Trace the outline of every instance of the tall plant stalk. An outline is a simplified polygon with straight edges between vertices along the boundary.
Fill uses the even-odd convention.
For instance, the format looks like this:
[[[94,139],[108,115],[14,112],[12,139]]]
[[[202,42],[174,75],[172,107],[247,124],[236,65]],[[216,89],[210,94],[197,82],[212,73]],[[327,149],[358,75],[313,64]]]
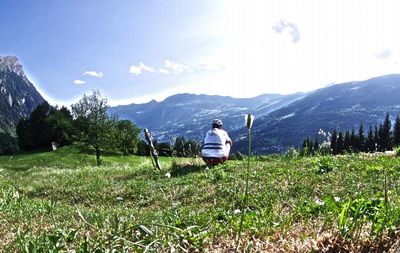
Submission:
[[[247,161],[246,182],[244,195],[244,198],[241,210],[241,218],[239,228],[239,230],[236,243],[236,247],[235,252],[239,252],[238,251],[240,244],[240,240],[243,227],[244,216],[246,205],[247,207],[248,191],[249,187],[250,167],[251,146],[251,129],[254,117],[253,115],[249,114],[248,114],[245,119],[246,119],[246,125],[248,129],[248,154]]]

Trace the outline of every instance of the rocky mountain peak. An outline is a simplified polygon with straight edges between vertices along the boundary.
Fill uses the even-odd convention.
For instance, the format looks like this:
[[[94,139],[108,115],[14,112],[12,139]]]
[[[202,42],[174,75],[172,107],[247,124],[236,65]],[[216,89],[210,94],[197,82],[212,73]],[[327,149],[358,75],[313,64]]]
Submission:
[[[43,97],[38,92],[31,82],[30,82],[25,74],[21,65],[17,57],[13,56],[9,56],[1,57],[0,55],[0,132],[5,132],[15,136],[15,127],[20,119],[28,117],[30,114],[37,106],[45,101]]]
[[[25,74],[23,70],[22,66],[19,62],[18,58],[15,56],[3,56],[5,57],[0,56],[0,71],[8,71],[13,72],[21,76],[25,77]]]

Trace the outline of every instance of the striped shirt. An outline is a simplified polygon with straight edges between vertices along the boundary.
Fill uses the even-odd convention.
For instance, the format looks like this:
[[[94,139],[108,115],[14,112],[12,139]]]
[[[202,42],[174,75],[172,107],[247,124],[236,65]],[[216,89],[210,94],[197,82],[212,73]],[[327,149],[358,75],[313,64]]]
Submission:
[[[229,157],[230,145],[226,143],[231,141],[226,131],[217,128],[213,128],[207,132],[202,149],[202,156],[205,157],[219,157],[217,158],[224,157]]]

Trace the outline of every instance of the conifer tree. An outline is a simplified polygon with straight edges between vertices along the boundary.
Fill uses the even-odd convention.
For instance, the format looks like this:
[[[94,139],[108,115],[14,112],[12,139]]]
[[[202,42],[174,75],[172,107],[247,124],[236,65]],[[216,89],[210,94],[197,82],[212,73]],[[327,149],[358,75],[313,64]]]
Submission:
[[[374,134],[372,126],[370,125],[368,132],[366,144],[366,146],[367,144],[366,151],[373,153],[371,152],[375,152],[375,145]]]
[[[357,148],[358,144],[357,143],[357,137],[355,133],[355,129],[353,128],[350,135],[350,151],[353,152],[358,151]]]
[[[344,149],[346,152],[350,152],[351,151],[350,148],[351,147],[350,132],[348,131],[345,132],[344,141]]]
[[[400,118],[398,114],[395,120],[393,132],[393,146],[395,147],[400,145]]]
[[[365,150],[365,143],[364,128],[363,124],[361,121],[360,126],[358,131],[357,140],[357,150],[361,152],[364,152]]]
[[[312,153],[315,154],[318,152],[319,148],[319,143],[318,136],[317,136],[313,145],[313,149]]]
[[[311,154],[311,153],[313,146],[312,141],[308,136],[303,142],[301,151],[301,155],[304,156]]]
[[[382,131],[381,135],[382,141],[381,139],[382,146],[381,151],[391,150],[392,149],[391,132],[391,123],[389,115],[389,114],[387,111],[382,127]]]
[[[335,128],[332,133],[331,140],[331,150],[333,155],[334,155],[338,154],[337,149],[337,141],[338,137],[337,135],[337,131]]]
[[[380,143],[379,132],[378,127],[379,126],[375,125],[374,130],[374,146],[373,150],[375,150],[372,152],[375,152],[379,150],[379,141]]]
[[[339,132],[337,140],[337,154],[342,154],[344,150],[344,146],[343,133],[341,132]]]

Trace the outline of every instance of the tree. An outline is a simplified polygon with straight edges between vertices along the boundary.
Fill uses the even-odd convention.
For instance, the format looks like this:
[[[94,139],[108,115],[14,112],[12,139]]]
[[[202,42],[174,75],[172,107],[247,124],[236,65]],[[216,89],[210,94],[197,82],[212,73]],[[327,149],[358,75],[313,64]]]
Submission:
[[[124,153],[125,154],[132,154],[137,151],[137,146],[139,142],[140,138],[139,140],[140,129],[131,122],[132,121],[126,120],[119,120],[115,122],[115,128],[114,135],[115,145],[116,149]]]
[[[312,153],[312,154],[316,154],[318,152],[320,144],[319,146],[319,143],[318,136],[317,136],[313,144]]]
[[[358,144],[357,141],[357,137],[355,133],[355,129],[353,128],[350,135],[350,148],[352,152],[354,152],[358,151],[357,148]]]
[[[186,151],[185,156],[188,157],[196,157],[200,155],[201,153],[201,143],[195,140],[187,140],[184,145],[185,151]]]
[[[16,152],[19,150],[18,147],[17,138],[16,138],[12,136],[8,133],[2,132],[0,132],[0,155],[5,154],[11,154]]]
[[[109,148],[112,144],[112,128],[115,121],[107,115],[107,110],[109,107],[107,104],[107,99],[102,97],[99,91],[93,91],[92,95],[85,95],[75,104],[71,105],[73,117],[75,118],[74,124],[77,130],[76,135],[77,140],[86,144],[94,148],[96,157],[97,165],[101,165],[101,160],[100,158],[102,149]]]
[[[50,105],[46,102],[44,102],[34,109],[30,115],[28,119],[21,119],[17,125],[17,129],[16,130],[18,138],[18,143],[19,147],[23,150],[30,150],[47,147],[50,147],[51,141],[50,132],[49,134],[47,123],[46,121],[49,115],[51,109]]]
[[[337,135],[337,131],[335,128],[332,133],[331,140],[331,147],[332,153],[333,155],[337,155],[338,154],[337,149],[337,141],[338,137]]]
[[[337,140],[337,154],[342,154],[345,148],[344,143],[343,132],[339,132]]]
[[[305,156],[311,155],[313,147],[313,142],[308,136],[303,142],[301,150],[300,155]]]
[[[380,139],[378,127],[379,126],[375,125],[374,130],[374,152],[380,150]]]
[[[168,156],[168,157],[172,156],[173,152],[169,142],[160,142],[162,143],[158,143],[156,144],[156,148],[159,152],[159,155],[162,156]]]
[[[346,131],[344,138],[344,149],[346,152],[350,152],[352,151],[351,149],[351,145],[350,132],[348,131]]]
[[[184,137],[177,137],[175,140],[173,147],[174,155],[180,157],[184,157],[185,155],[185,143],[186,141]]]
[[[365,150],[365,143],[364,128],[363,124],[361,121],[360,126],[358,131],[357,140],[357,150],[361,152],[364,152]]]
[[[374,132],[372,126],[370,126],[368,131],[367,138],[366,146],[366,151],[371,152],[371,153],[375,152],[375,145]]]
[[[389,114],[387,111],[382,127],[381,138],[381,142],[382,148],[381,146],[381,151],[391,150],[392,149],[391,132],[391,123],[389,115]]]
[[[142,156],[148,156],[149,154],[149,146],[147,142],[143,140],[140,140],[137,145],[137,150],[136,154]]]
[[[395,120],[393,132],[393,145],[395,146],[399,146],[400,144],[400,118],[398,114]]]
[[[72,136],[74,131],[73,126],[72,117],[70,112],[67,108],[63,107],[60,110],[56,107],[51,109],[49,114],[46,120],[46,127],[48,135],[51,140],[56,142],[60,145],[68,145],[72,143]]]

